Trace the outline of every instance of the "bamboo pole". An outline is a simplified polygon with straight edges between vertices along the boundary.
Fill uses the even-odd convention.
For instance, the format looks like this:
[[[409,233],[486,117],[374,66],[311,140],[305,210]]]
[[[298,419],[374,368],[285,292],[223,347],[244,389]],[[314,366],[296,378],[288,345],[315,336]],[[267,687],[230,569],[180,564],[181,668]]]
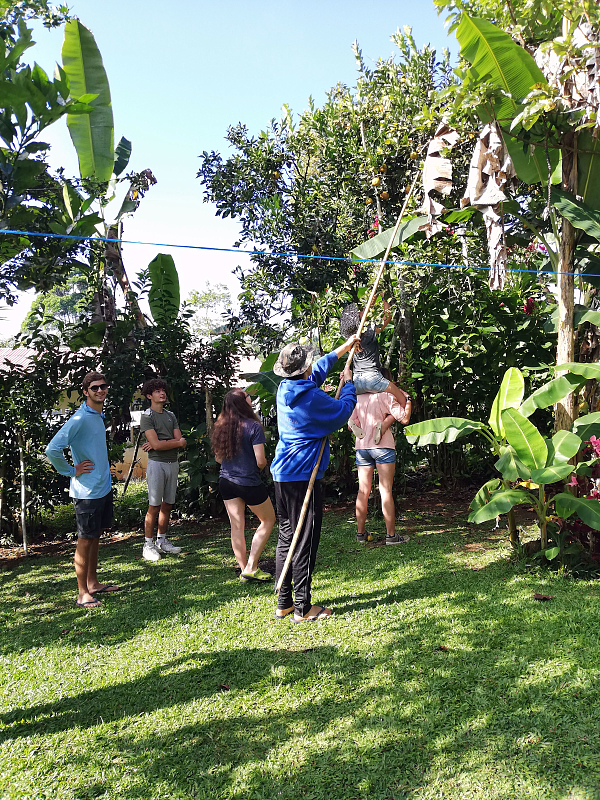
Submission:
[[[293,538],[277,584],[274,593],[278,594],[289,569],[298,540],[304,523],[314,485],[326,443],[327,437],[322,440],[316,463],[311,474],[306,494]],[[419,171],[415,177],[406,198],[394,228],[380,266],[370,295],[362,316],[357,333],[359,337],[362,333],[367,317],[376,296],[379,284],[384,272],[387,261],[397,233],[420,173]],[[351,366],[357,344],[355,343],[349,353],[346,366]],[[343,376],[341,378],[334,398],[338,399],[341,392]]]

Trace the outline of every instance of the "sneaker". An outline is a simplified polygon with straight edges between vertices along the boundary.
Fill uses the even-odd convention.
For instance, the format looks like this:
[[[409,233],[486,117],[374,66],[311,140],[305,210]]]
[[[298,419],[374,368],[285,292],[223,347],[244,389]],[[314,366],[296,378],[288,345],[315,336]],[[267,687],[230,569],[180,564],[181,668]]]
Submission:
[[[386,545],[393,545],[406,543],[410,541],[410,537],[405,535],[402,536],[398,534],[393,535],[395,536],[386,536]]]
[[[156,546],[159,553],[178,554],[182,552],[182,548],[174,545],[166,538],[162,540],[157,539]]]
[[[161,554],[154,543],[153,541],[148,543],[144,543],[142,555],[144,559],[155,562],[161,559]]]
[[[242,572],[239,577],[240,581],[245,582],[251,581],[266,582],[272,580],[273,576],[269,573],[265,572],[259,568],[253,573],[246,573]]]
[[[364,533],[357,533],[357,542],[361,542],[361,543],[374,541],[373,540],[373,534],[365,531]]]

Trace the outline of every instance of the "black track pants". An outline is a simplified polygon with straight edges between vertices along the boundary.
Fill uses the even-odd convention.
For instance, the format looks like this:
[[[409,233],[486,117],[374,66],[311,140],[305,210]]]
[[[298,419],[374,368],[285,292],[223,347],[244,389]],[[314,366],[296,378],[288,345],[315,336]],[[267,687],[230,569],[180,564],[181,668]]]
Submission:
[[[287,609],[294,605],[296,614],[303,617],[311,608],[311,583],[322,526],[322,497],[320,480],[316,480],[314,485],[302,530],[293,555],[291,564],[279,593],[278,608]],[[276,583],[279,580],[300,515],[309,481],[274,482],[279,526],[279,533],[276,554]],[[293,582],[294,599],[292,599],[292,584]]]

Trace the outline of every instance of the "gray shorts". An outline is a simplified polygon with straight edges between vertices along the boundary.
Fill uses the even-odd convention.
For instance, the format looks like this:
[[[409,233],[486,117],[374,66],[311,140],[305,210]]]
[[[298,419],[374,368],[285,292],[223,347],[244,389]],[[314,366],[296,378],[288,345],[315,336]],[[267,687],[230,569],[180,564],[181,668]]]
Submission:
[[[179,466],[178,462],[162,462],[148,459],[146,470],[146,476],[148,492],[149,505],[154,506],[160,506],[162,502],[172,505],[175,503]]]

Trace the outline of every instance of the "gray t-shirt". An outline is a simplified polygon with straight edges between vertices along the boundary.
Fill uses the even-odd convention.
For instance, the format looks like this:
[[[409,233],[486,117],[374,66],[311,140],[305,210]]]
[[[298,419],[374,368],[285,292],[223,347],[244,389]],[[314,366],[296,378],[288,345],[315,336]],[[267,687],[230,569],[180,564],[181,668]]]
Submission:
[[[140,431],[143,432],[150,430],[155,430],[159,441],[167,441],[174,438],[174,430],[179,428],[176,416],[172,412],[163,410],[161,414],[149,408],[141,414],[140,427]],[[172,448],[174,449],[157,451],[153,449],[148,452],[148,457],[150,460],[163,462],[176,462],[178,459],[178,448]]]
[[[356,373],[381,372],[378,341],[375,327],[371,325],[361,336],[360,343],[360,350],[356,350],[353,361],[353,367]]]

